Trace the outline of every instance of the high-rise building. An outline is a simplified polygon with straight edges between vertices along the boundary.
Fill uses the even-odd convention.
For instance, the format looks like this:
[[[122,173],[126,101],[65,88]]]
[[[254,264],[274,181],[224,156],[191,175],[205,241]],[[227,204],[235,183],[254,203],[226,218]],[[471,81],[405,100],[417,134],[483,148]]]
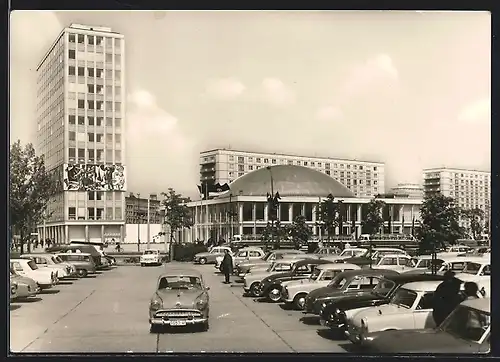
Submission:
[[[472,170],[448,168],[444,167],[440,168],[423,169],[424,189],[425,195],[431,195],[436,193],[440,193],[446,196],[454,198],[457,205],[463,209],[471,209],[478,208],[484,211],[485,215],[485,224],[490,228],[491,202],[491,172]]]
[[[63,184],[61,191],[49,205],[47,221],[38,227],[39,237],[53,239],[60,244],[75,241],[103,241],[111,239],[120,240],[124,239],[126,177],[125,170],[125,86],[124,82],[125,62],[125,40],[123,35],[104,27],[94,27],[72,24],[61,32],[37,66],[37,121],[38,125],[37,150],[44,158],[47,169],[56,174]]]
[[[221,148],[202,152],[200,154],[200,183],[229,183],[247,173],[263,167],[278,165],[298,165],[314,169],[330,176],[350,189],[358,197],[371,197],[385,192],[385,167],[384,163],[367,161],[293,155],[289,154],[267,153],[233,150]]]

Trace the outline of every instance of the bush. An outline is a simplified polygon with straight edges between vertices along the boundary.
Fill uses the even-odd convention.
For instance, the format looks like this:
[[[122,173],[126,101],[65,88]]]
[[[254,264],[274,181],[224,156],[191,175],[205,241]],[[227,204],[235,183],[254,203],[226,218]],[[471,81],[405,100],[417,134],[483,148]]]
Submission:
[[[190,244],[185,244],[183,245],[175,245],[173,246],[174,256],[174,260],[179,261],[192,261],[197,253],[206,252],[209,250],[204,245]]]

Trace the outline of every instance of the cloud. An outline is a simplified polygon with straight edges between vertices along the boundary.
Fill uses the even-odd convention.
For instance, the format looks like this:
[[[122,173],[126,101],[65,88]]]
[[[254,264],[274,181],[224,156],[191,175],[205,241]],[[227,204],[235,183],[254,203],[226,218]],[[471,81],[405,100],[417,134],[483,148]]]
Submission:
[[[348,73],[342,92],[346,98],[365,93],[368,89],[370,91],[384,83],[393,83],[397,81],[399,76],[399,73],[393,62],[392,58],[386,54],[378,54],[367,59],[364,63],[353,66]]]
[[[172,187],[179,191],[185,191],[193,189],[194,185],[187,185],[190,180],[196,180],[198,175],[198,169],[186,166],[196,164],[198,157],[194,149],[194,142],[182,132],[177,118],[167,112],[158,104],[155,96],[146,90],[136,90],[128,96],[127,129],[127,143],[128,189],[132,191],[155,191],[159,192],[166,191],[166,187]]]
[[[463,107],[458,116],[458,121],[466,123],[474,123],[472,124],[481,123],[491,123],[491,102],[489,98],[483,98],[470,103]]]
[[[279,106],[283,106],[291,104],[295,102],[295,95],[292,90],[287,87],[280,79],[276,78],[265,78],[261,84],[264,94],[264,100],[272,104]]]
[[[24,142],[34,142],[36,135],[36,80],[36,66],[50,46],[64,27],[53,12],[47,11],[15,11],[11,13],[10,30],[10,93],[10,134],[12,142],[20,139]]]
[[[205,94],[212,98],[220,100],[231,100],[235,99],[241,95],[246,89],[245,85],[237,79],[233,78],[225,78],[221,79],[216,79],[208,81],[205,90]]]
[[[342,117],[342,112],[338,107],[330,106],[326,106],[321,108],[317,110],[316,118],[321,121],[325,121],[338,120]]]

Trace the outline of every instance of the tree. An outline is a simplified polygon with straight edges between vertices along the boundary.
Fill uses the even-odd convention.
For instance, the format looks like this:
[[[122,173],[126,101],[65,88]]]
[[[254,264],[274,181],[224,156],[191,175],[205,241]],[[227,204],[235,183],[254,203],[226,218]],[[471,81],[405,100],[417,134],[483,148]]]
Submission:
[[[317,211],[317,219],[321,222],[321,226],[322,230],[327,232],[328,237],[328,241],[330,241],[332,236],[335,235],[336,228],[339,224],[339,204],[334,201],[334,195],[330,194],[321,202]]]
[[[464,233],[463,229],[459,224],[459,218],[461,211],[459,207],[455,205],[453,198],[445,196],[441,194],[434,194],[436,195],[426,196],[420,209],[421,225],[419,233],[418,231],[419,246],[420,252],[434,252],[437,247],[444,247],[446,243],[455,244],[458,239],[463,237]]]
[[[62,191],[62,181],[57,179],[54,173],[47,172],[45,166],[43,157],[36,155],[33,145],[29,143],[23,147],[19,140],[10,147],[10,173],[9,196],[11,237],[15,234],[20,235],[20,252],[24,253],[24,244],[28,241],[28,251],[30,244],[31,232],[47,218],[52,215],[47,212],[48,204],[52,201],[55,194]]]
[[[297,215],[292,224],[289,228],[289,233],[296,247],[300,246],[303,242],[307,242],[313,234],[311,229],[306,223],[306,218],[302,215]]]
[[[470,228],[471,233],[474,240],[477,240],[484,231],[484,218],[485,214],[483,210],[478,208],[473,209],[461,210],[461,216],[465,218],[469,222]]]
[[[164,224],[168,225],[170,234],[169,236],[170,244],[169,248],[170,250],[170,260],[173,260],[173,247],[174,235],[176,232],[185,228],[190,229],[193,225],[192,215],[190,209],[184,204],[182,195],[175,192],[174,188],[169,188],[167,193],[162,193],[164,200],[162,200],[162,205],[166,208],[165,215]]]
[[[372,199],[367,205],[367,212],[365,217],[362,222],[362,228],[363,232],[372,235],[377,234],[384,223],[381,210],[385,206],[385,202],[380,200]]]

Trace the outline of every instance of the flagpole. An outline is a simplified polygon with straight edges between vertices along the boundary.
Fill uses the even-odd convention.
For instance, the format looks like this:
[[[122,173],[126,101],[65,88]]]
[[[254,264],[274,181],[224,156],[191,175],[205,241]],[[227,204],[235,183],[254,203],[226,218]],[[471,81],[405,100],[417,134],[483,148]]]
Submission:
[[[208,236],[207,240],[208,240],[212,237],[211,236],[209,225],[209,211],[208,198],[209,200],[208,194],[209,196],[208,187],[208,183],[206,183],[205,192],[205,197],[207,202],[206,205],[206,211],[207,229],[207,236]]]

